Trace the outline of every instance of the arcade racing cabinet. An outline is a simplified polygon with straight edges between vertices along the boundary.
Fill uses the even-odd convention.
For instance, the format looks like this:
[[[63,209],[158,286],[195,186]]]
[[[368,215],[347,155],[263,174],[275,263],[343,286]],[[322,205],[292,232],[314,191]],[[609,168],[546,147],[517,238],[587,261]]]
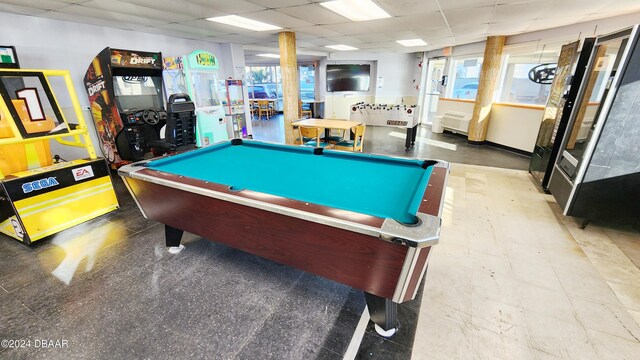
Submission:
[[[105,156],[113,168],[169,151],[192,147],[195,142],[195,114],[191,121],[169,124],[171,134],[178,129],[181,133],[168,139],[164,136],[167,132],[167,124],[176,118],[165,111],[163,97],[162,74],[162,53],[113,49],[107,47],[94,58],[85,75],[84,82],[89,99],[92,114],[101,143],[101,148]],[[186,101],[185,97],[180,97],[180,101]]]

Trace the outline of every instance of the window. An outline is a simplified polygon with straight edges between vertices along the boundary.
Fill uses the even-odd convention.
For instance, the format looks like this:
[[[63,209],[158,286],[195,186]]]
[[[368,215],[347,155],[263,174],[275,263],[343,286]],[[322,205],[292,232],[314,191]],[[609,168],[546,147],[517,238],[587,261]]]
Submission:
[[[307,66],[301,65],[303,66],[299,66],[300,96],[300,100],[315,100],[315,68],[311,65]]]
[[[276,99],[276,110],[281,111],[283,107],[282,104],[282,91],[280,66],[266,65],[264,66],[249,66],[245,67],[245,70],[248,75],[248,86],[247,84],[248,95],[250,99]]]
[[[562,42],[556,43],[515,45],[510,48],[505,48],[505,56],[503,60],[503,68],[495,98],[497,102],[515,103],[537,105],[546,105],[547,100],[551,89],[552,75],[560,53]],[[546,83],[536,82],[530,79],[530,75],[539,81],[544,78]]]
[[[276,99],[276,108],[279,112],[283,110],[283,101],[282,78],[280,66],[274,65],[267,65],[263,66],[249,66],[245,67],[248,80],[247,90],[250,99]],[[315,100],[315,67],[312,65],[301,65],[298,67],[299,73],[299,88],[301,100]]]
[[[479,82],[479,78],[482,66],[482,58],[476,58],[460,59],[454,61],[454,65],[451,73],[453,78],[451,82],[454,85],[450,87],[450,97],[460,99],[466,99],[475,100]]]
[[[551,88],[551,84],[539,84],[529,79],[529,71],[543,64],[535,63],[517,63],[509,62],[507,65],[500,95],[498,101],[503,102],[541,105],[545,105]]]

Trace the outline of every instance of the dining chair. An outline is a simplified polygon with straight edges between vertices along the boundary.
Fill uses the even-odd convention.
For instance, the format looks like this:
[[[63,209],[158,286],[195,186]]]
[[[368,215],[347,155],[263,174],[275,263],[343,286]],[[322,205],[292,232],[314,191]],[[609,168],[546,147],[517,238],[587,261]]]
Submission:
[[[304,109],[303,106],[303,102],[300,100],[298,101],[299,105],[299,117],[302,118],[306,115],[307,116],[310,118],[312,117],[312,111],[309,109]]]
[[[270,100],[269,106],[270,116],[275,116],[277,113],[277,108],[276,110],[277,102],[274,98],[274,100]]]
[[[268,121],[270,117],[269,100],[259,100],[257,101],[258,105],[258,117],[260,120],[264,114],[265,116]]]
[[[355,151],[363,152],[364,135],[366,127],[365,125],[358,125],[351,129],[355,133],[354,140],[343,140],[334,144],[334,149],[340,150]]]
[[[299,135],[298,139],[301,139],[303,146],[310,146],[317,147],[330,148],[334,145],[323,141],[324,139],[321,138],[321,136],[325,131],[321,128],[305,126],[298,126]]]

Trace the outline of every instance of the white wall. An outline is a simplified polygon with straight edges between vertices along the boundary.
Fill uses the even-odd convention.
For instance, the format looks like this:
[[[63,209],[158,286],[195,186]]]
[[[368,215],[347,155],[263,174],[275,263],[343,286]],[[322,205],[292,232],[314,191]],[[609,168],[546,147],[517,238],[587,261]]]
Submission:
[[[344,118],[349,118],[351,105],[358,102],[405,104],[417,104],[419,90],[415,88],[415,83],[420,81],[420,72],[416,71],[419,61],[418,56],[414,53],[372,53],[348,51],[349,52],[331,53],[327,59],[320,60],[319,64],[318,81],[320,85],[318,94],[320,99],[325,99],[325,117]],[[371,79],[369,92],[340,92],[330,93],[326,92],[326,64],[371,64]],[[382,86],[377,80],[382,77]]]
[[[534,108],[524,108],[506,105],[494,104],[491,110],[491,115],[487,132],[486,140],[494,143],[529,152],[533,152],[543,115],[544,111],[544,107]]]
[[[487,132],[486,141],[529,152],[533,151],[544,111],[544,107],[538,107],[528,106],[522,107],[517,105],[513,106],[502,104],[493,104]],[[454,111],[463,113],[472,114],[475,103],[474,101],[467,101],[440,99],[438,105],[437,114],[440,115],[448,111]]]
[[[475,101],[454,100],[450,100],[441,98],[438,101],[437,111],[437,115],[439,116],[448,111],[453,111],[463,113],[472,114],[473,112]]]
[[[15,45],[21,67],[25,69],[68,69],[71,73],[79,100],[83,107],[88,106],[88,98],[82,82],[86,70],[95,56],[106,47],[145,51],[162,52],[163,56],[185,55],[195,50],[205,50],[211,52],[218,57],[221,66],[220,77],[234,76],[233,56],[230,47],[211,42],[191,40],[173,37],[105,27],[12,14],[0,12],[0,32],[2,36],[2,45]],[[64,146],[59,147],[52,142],[53,150],[64,158],[87,157],[86,152]],[[83,115],[89,126],[94,145],[98,148],[98,142],[90,112],[86,110]],[[60,104],[67,115],[70,104]],[[244,68],[244,57],[242,53],[241,60]]]

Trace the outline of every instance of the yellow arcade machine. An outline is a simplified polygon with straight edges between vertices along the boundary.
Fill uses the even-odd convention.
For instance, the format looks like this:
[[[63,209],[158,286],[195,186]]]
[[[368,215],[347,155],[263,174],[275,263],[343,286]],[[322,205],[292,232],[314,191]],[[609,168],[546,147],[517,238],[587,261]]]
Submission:
[[[68,70],[29,70],[9,69],[5,66],[0,71],[0,232],[27,244],[31,243],[116,209],[118,204],[107,164],[103,158],[97,158]],[[55,140],[63,145],[83,148],[87,150],[88,158],[53,163],[49,140]],[[68,122],[50,85],[51,78],[55,78],[56,84],[65,84],[77,124]],[[0,59],[5,62],[3,51],[11,47],[0,47]],[[13,48],[13,58],[18,61]]]

